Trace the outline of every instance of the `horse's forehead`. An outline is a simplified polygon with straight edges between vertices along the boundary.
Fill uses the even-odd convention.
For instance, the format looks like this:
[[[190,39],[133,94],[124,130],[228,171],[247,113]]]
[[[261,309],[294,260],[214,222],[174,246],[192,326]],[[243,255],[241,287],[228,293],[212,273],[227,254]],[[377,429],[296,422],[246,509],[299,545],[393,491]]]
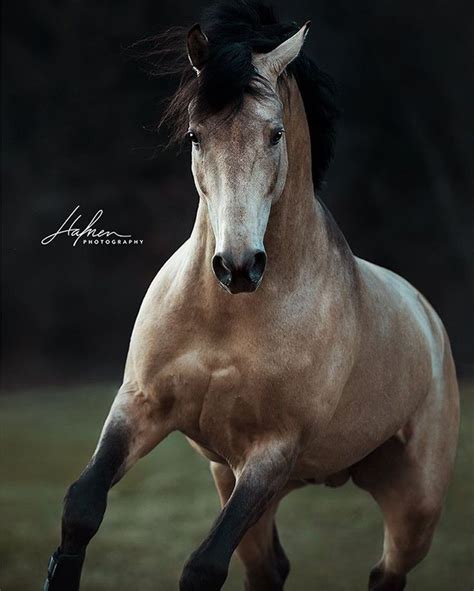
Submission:
[[[243,109],[247,114],[252,115],[257,119],[263,121],[273,121],[277,117],[282,116],[282,104],[279,98],[274,94],[263,97],[255,97],[251,95],[247,95],[244,99],[243,105]]]
[[[245,133],[247,135],[252,132],[259,132],[264,126],[278,123],[281,119],[283,109],[280,100],[276,97],[270,97],[258,98],[251,95],[246,95],[241,106],[234,112],[232,106],[228,109],[211,116],[205,121],[200,122],[200,126],[211,129],[213,134],[217,139],[220,135],[228,140],[231,136],[239,137],[238,136]]]

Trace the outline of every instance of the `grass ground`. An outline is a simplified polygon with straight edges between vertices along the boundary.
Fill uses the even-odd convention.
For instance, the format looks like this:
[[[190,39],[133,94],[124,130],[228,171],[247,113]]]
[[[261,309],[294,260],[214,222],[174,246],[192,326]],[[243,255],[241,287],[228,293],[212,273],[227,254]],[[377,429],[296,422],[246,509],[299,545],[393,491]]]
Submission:
[[[2,396],[0,400],[2,422],[1,439],[1,554],[0,591],[28,591],[41,589],[48,555],[57,546],[62,498],[67,485],[76,478],[92,452],[102,423],[113,396],[113,388],[101,386],[48,393],[41,391]],[[137,590],[144,591],[175,591],[183,562],[205,535],[218,510],[218,502],[206,462],[194,453],[180,434],[174,434],[135,467],[111,493],[106,519],[89,548],[82,586],[83,591]],[[288,591],[355,591],[365,589],[370,566],[378,560],[381,551],[382,525],[378,509],[368,495],[349,484],[342,488],[309,487],[293,493],[282,503],[278,521],[282,540],[293,567],[287,585]],[[473,558],[473,451],[474,387],[464,387],[462,393],[462,430],[455,475],[449,494],[444,514],[429,556],[411,575],[409,589],[421,591],[469,591],[474,585]],[[232,591],[243,589],[241,567],[234,559],[225,590]]]

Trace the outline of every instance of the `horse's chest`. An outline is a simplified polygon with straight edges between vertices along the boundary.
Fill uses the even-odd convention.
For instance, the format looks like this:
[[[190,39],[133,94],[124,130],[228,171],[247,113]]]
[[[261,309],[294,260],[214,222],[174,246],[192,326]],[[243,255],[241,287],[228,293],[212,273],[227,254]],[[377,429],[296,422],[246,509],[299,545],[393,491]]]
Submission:
[[[227,458],[245,453],[245,449],[257,438],[276,431],[298,410],[294,407],[297,399],[286,392],[291,380],[288,375],[293,371],[287,366],[282,377],[282,369],[276,367],[270,356],[263,353],[256,356],[246,351],[221,350],[217,352],[215,348],[192,348],[167,364],[159,373],[154,389],[158,405],[164,400],[172,401],[175,427],[202,445]]]

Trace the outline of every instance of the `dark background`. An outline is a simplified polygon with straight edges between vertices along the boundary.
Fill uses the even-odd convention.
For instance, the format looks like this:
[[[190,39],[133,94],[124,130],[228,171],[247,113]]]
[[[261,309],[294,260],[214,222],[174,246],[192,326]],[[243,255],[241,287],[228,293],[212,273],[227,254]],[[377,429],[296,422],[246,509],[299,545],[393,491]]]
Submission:
[[[4,535],[0,537],[2,590],[31,591],[42,588],[48,555],[58,545],[62,499],[67,485],[75,480],[90,457],[121,375],[133,322],[146,289],[161,265],[190,234],[197,205],[187,151],[161,150],[167,135],[154,133],[162,101],[175,87],[175,81],[149,77],[124,49],[132,43],[174,25],[191,25],[198,20],[202,2],[171,1],[11,0],[3,4],[2,101],[3,274],[2,297],[3,390],[0,399],[4,453],[0,454]],[[322,194],[356,254],[400,272],[429,297],[444,321],[451,338],[461,380],[462,424],[456,467],[442,520],[429,556],[408,580],[419,591],[472,588],[472,536],[474,384],[472,198],[474,191],[474,2],[411,0],[275,0],[281,18],[313,23],[305,48],[337,81],[341,111],[336,154]],[[89,550],[82,585],[91,591],[175,589],[184,562],[207,533],[219,506],[206,464],[189,449],[181,434],[173,434],[111,491],[107,515]],[[369,567],[379,559],[384,528],[372,498],[350,484],[337,490],[308,486],[285,499],[278,518],[279,531],[293,567],[287,590],[315,588],[336,591],[365,588]],[[78,204],[84,216],[82,228],[99,208],[106,212],[98,225],[144,239],[144,246],[73,246],[65,236],[44,247],[40,239],[53,232]],[[233,560],[226,590],[242,589],[243,569]]]
[[[173,25],[190,25],[198,20],[202,3],[181,0],[128,2],[120,1],[4,2],[2,70],[3,284],[2,296],[3,380],[8,387],[120,378],[133,322],[145,290],[160,266],[191,232],[197,202],[186,152],[161,151],[167,135],[154,133],[161,102],[175,88],[175,81],[148,77],[141,66],[123,50],[132,43]],[[342,117],[338,129],[337,151],[322,194],[356,254],[403,274],[431,300],[448,328],[460,374],[473,374],[472,317],[473,291],[472,198],[474,186],[474,41],[473,1],[349,1],[333,0],[281,2],[274,2],[282,19],[314,22],[305,49],[337,82]],[[99,208],[105,212],[100,225],[144,239],[144,246],[74,246],[64,236],[43,247],[40,238],[53,232],[77,204],[88,221]]]

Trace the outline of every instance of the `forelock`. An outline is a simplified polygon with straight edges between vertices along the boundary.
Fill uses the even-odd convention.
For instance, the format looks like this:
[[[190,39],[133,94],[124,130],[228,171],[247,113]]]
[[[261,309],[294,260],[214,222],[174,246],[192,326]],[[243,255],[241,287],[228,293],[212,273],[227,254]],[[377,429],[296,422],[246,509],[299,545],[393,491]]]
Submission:
[[[255,0],[224,0],[213,5],[205,11],[200,23],[209,41],[209,57],[198,77],[188,63],[184,29],[176,29],[160,37],[145,41],[154,43],[152,50],[146,52],[146,56],[152,63],[155,74],[167,73],[181,70],[182,76],[180,85],[165,111],[161,123],[169,123],[171,130],[171,140],[180,140],[184,135],[188,125],[188,108],[192,101],[193,119],[200,121],[219,113],[225,113],[231,117],[241,109],[245,95],[252,95],[259,101],[273,92],[266,80],[259,76],[252,62],[253,53],[268,53],[296,32],[299,28],[296,23],[280,23],[269,6]],[[320,71],[314,63],[301,53],[289,66],[284,76],[293,76],[296,80],[304,102],[310,132],[313,167],[313,180],[316,186],[320,185],[325,170],[332,156],[334,128],[337,111],[332,101],[333,85],[331,79]],[[174,55],[171,68],[163,68],[167,58]]]

